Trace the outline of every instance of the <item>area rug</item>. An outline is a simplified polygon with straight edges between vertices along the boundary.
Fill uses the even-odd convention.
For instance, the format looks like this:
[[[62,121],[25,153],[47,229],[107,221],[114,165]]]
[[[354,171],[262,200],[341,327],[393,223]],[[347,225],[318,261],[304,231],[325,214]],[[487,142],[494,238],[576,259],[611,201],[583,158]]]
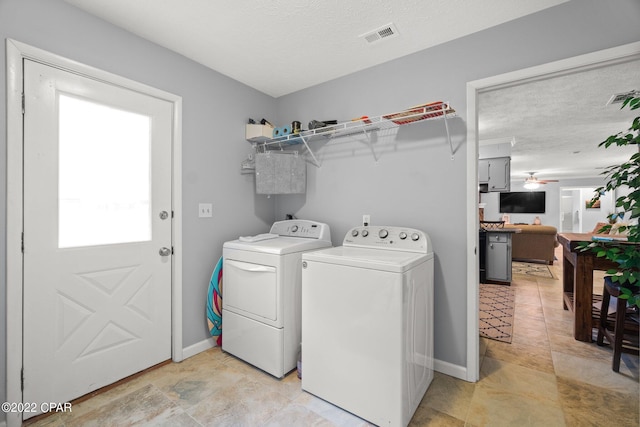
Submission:
[[[544,264],[531,263],[527,262],[522,262],[512,261],[512,274],[526,275],[547,278],[556,278],[552,273],[548,265]]]
[[[504,285],[480,284],[479,301],[479,336],[508,343],[511,343],[512,338],[515,295],[515,290],[509,286]]]

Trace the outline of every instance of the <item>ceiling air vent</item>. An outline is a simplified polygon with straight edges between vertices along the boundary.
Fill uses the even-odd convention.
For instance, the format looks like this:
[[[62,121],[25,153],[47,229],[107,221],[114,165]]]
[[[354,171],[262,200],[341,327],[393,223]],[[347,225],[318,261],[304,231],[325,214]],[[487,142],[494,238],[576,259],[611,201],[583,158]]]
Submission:
[[[616,104],[624,102],[627,98],[636,96],[640,95],[640,91],[634,90],[631,91],[612,95],[608,102],[607,101],[606,105]]]
[[[359,37],[365,39],[369,44],[378,42],[387,39],[395,37],[399,34],[394,24],[390,23],[379,28],[360,35]]]

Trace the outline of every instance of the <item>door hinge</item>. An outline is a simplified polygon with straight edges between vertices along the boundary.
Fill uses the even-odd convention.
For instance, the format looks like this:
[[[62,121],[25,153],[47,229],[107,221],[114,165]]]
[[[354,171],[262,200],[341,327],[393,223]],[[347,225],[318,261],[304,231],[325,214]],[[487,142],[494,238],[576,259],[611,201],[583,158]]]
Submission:
[[[24,368],[22,368],[21,371],[21,391],[24,391]]]
[[[22,113],[24,116],[25,112],[25,95],[23,91],[22,96],[21,102],[22,104]]]
[[[24,232],[22,232],[21,235],[21,252],[24,253]]]
[[[171,250],[171,254],[173,255],[174,254],[174,250],[172,245]]]
[[[171,211],[171,218],[174,218],[174,211]]]

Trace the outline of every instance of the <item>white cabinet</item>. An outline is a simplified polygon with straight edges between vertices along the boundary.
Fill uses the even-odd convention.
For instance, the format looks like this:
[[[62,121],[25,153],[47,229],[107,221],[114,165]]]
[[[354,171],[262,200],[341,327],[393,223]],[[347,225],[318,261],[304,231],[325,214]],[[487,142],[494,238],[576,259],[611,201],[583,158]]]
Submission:
[[[510,157],[502,157],[498,158],[479,159],[478,164],[479,184],[487,184],[488,190],[490,192],[506,192],[510,191]]]
[[[489,180],[489,163],[488,159],[480,159],[478,163],[478,171],[479,183],[482,184],[488,184]]]
[[[512,233],[497,233],[487,232],[486,247],[486,280],[505,282],[511,282],[512,276],[512,255],[511,251]]]

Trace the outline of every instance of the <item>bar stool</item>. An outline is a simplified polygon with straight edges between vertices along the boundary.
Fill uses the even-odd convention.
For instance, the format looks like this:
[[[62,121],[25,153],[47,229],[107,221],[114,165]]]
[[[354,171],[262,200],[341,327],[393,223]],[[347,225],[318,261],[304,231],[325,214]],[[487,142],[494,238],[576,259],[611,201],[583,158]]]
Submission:
[[[639,337],[640,329],[639,324],[638,311],[633,309],[627,309],[627,300],[618,298],[621,293],[619,284],[612,282],[609,277],[605,277],[603,296],[598,327],[597,343],[600,347],[604,345],[603,338],[605,337],[613,348],[613,357],[612,370],[619,373],[621,354],[623,351],[627,353],[639,355]],[[616,312],[608,315],[610,300],[612,296],[617,298]]]

